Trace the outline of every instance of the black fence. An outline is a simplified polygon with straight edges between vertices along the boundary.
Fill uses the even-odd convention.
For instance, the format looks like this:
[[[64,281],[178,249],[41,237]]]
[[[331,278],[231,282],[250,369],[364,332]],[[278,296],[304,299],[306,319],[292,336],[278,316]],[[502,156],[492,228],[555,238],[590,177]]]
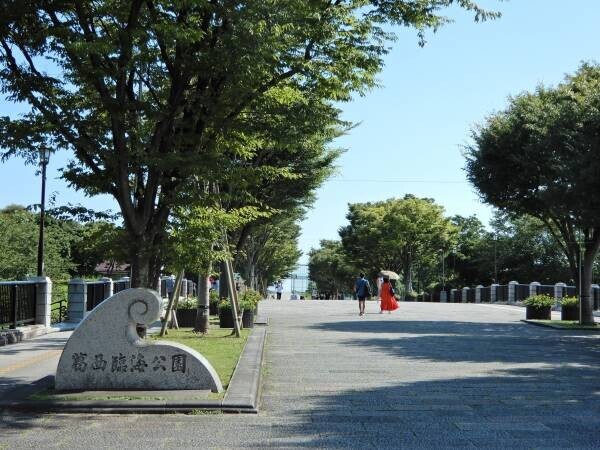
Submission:
[[[554,297],[555,290],[555,286],[553,285],[539,285],[537,286],[536,287],[536,292],[535,290],[536,295],[545,295],[549,296]]]
[[[114,281],[113,286],[113,294],[115,294],[123,290],[128,289],[129,289],[131,284],[130,280],[121,280],[117,281]]]
[[[515,301],[521,301],[526,299],[526,298],[530,296],[530,285],[528,284],[516,284],[515,287]]]
[[[470,289],[466,291],[467,293],[466,298],[466,302],[471,303],[475,303],[476,301],[476,290],[474,289]]]
[[[489,286],[487,287],[480,288],[480,301],[483,303],[487,303],[491,302],[491,287]]]
[[[577,296],[577,288],[574,286],[564,286],[562,290],[562,296],[565,297],[573,297]]]
[[[67,316],[68,308],[67,310],[68,301],[65,299],[61,299],[51,303],[51,323],[59,323],[63,322],[67,320]]]
[[[101,281],[99,282],[87,282],[87,311],[91,311],[93,309],[109,297],[110,291],[110,284],[106,282]]]
[[[462,289],[458,289],[453,291],[454,292],[453,301],[455,303],[461,303],[462,301]]]
[[[35,323],[36,317],[37,284],[33,283],[4,283],[0,285],[0,328],[14,328],[26,324]]]
[[[495,301],[498,302],[507,302],[509,301],[508,292],[508,285],[497,285],[496,288],[496,297]]]

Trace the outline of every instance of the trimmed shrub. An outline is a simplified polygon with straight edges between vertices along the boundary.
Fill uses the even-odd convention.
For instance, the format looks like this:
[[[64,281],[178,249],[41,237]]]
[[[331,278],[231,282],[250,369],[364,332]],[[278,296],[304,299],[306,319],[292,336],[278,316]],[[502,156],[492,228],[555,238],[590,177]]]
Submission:
[[[551,308],[554,304],[554,299],[546,294],[539,294],[541,295],[536,295],[526,298],[524,302],[523,302],[525,306],[536,309],[540,309],[549,307]]]

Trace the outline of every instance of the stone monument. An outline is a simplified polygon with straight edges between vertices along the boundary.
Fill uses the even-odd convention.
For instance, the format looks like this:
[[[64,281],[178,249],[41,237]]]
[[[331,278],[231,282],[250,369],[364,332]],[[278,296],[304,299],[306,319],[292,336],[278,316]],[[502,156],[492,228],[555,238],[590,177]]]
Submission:
[[[59,361],[56,375],[55,386],[56,390],[127,390],[131,389],[156,390],[209,390],[220,393],[223,389],[219,377],[209,362],[200,354],[194,350],[181,344],[157,340],[141,339],[136,331],[137,324],[150,325],[159,319],[162,300],[156,292],[148,289],[135,288],[124,290],[107,299],[91,311],[79,325],[68,340]]]

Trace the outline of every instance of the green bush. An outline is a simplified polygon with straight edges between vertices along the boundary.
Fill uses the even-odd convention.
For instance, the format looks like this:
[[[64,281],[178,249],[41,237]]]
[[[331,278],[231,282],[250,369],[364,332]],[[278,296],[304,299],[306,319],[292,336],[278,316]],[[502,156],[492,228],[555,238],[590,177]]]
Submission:
[[[564,308],[577,308],[579,305],[579,301],[577,297],[564,297],[561,301],[561,306]]]
[[[526,306],[538,309],[546,308],[547,307],[552,307],[554,304],[554,299],[546,294],[542,294],[540,295],[536,295],[528,297],[523,303]]]
[[[190,298],[180,299],[177,305],[177,309],[196,309],[197,307],[197,299],[192,297],[193,298]]]
[[[219,311],[227,312],[225,311],[231,311],[231,304],[229,300],[230,299],[223,299],[219,301],[218,306]]]
[[[241,308],[243,303],[245,309],[255,309],[258,303],[262,299],[262,295],[258,292],[254,290],[248,289],[243,294],[240,299],[240,306]]]
[[[219,295],[219,293],[215,291],[211,291],[209,295],[209,303],[212,304],[218,304],[220,300]]]

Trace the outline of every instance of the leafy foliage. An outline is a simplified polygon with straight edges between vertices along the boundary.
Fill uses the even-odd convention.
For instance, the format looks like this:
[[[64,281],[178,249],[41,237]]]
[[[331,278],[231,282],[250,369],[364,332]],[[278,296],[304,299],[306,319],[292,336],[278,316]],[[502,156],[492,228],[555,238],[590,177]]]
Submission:
[[[340,241],[325,240],[321,240],[319,249],[312,249],[309,253],[309,261],[308,265],[309,277],[316,285],[319,292],[326,292],[334,295],[340,292],[352,292],[358,272],[348,260],[348,258]]]
[[[39,230],[39,216],[28,211],[23,207],[12,205],[0,211],[0,279],[13,280],[21,280],[29,276],[35,276],[37,268],[37,254]],[[55,279],[67,279],[70,273],[75,267],[71,259],[71,246],[78,238],[73,223],[60,222],[48,217],[45,228],[45,250],[44,254],[46,275]]]
[[[348,221],[349,225],[340,229],[342,243],[353,264],[366,270],[373,279],[380,270],[388,269],[403,274],[405,292],[412,292],[413,270],[437,265],[437,254],[440,249],[447,249],[455,243],[458,230],[444,215],[443,207],[426,198],[420,199],[408,194],[403,199],[392,199],[381,202],[349,205]]]
[[[578,308],[579,306],[579,299],[576,297],[570,296],[572,297],[563,297],[560,302],[562,308]]]
[[[27,2],[12,0],[0,4],[0,89],[11,101],[28,103],[32,110],[20,119],[0,118],[0,139],[5,146],[4,156],[21,155],[30,158],[44,148],[73,150],[75,157],[63,171],[66,181],[90,195],[105,193],[113,195],[121,208],[133,270],[132,286],[151,286],[160,269],[168,217],[192,179],[218,181],[231,160],[248,160],[265,146],[259,130],[247,126],[275,88],[290,87],[289,96],[300,94],[322,106],[350,99],[354,93],[364,94],[375,85],[391,35],[383,29],[391,24],[416,28],[422,43],[426,29],[436,29],[449,21],[439,11],[454,5],[474,13],[476,21],[498,16],[484,10],[471,0],[370,0],[325,2],[258,0],[240,2],[196,0],[185,1],[155,0],[76,2]]]
[[[582,260],[582,319],[584,323],[593,323],[592,302],[589,294],[594,260],[600,248],[600,197],[591,193],[600,192],[600,134],[600,65],[583,64],[576,73],[554,88],[539,86],[534,93],[523,93],[511,99],[508,108],[489,117],[484,124],[472,132],[473,144],[467,148],[467,174],[484,201],[513,214],[528,214],[542,221],[564,251],[574,280],[579,280],[579,260]]]
[[[530,296],[523,302],[525,306],[537,309],[547,308],[553,306],[555,302],[553,298],[544,294],[539,295]]]

